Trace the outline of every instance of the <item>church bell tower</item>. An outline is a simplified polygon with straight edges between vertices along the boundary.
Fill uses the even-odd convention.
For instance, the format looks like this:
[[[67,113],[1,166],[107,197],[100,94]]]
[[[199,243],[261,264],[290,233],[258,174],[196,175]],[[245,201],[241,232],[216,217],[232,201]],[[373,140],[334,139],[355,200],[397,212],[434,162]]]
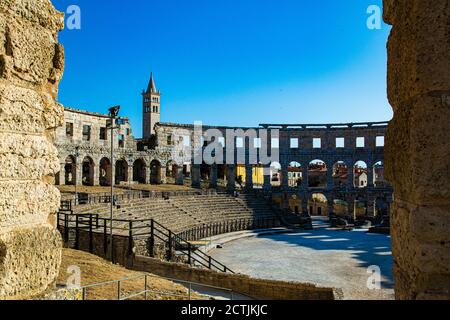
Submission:
[[[145,89],[142,93],[143,99],[143,139],[145,140],[150,139],[153,134],[155,134],[155,129],[154,131],[155,124],[160,122],[160,98],[161,94],[159,90],[156,89],[155,83],[153,78],[153,74],[151,73],[150,79],[146,92]]]

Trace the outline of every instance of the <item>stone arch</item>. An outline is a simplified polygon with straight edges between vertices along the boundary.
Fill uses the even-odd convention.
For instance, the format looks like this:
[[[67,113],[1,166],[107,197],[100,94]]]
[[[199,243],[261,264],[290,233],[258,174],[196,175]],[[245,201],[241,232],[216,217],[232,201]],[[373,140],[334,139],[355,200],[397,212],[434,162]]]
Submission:
[[[362,195],[356,195],[355,199],[354,200],[354,218],[357,219],[361,219],[366,217],[368,213],[368,202],[366,196]]]
[[[333,174],[332,172],[334,186],[340,188],[338,187],[343,187],[347,185],[348,181],[349,168],[348,168],[347,164],[343,161],[337,161],[333,166]]]
[[[282,182],[282,167],[280,163],[278,162],[272,162],[270,165],[270,180],[271,186],[276,187],[277,187],[281,186]]]
[[[209,165],[204,162],[200,165],[200,177],[201,181],[208,182],[212,181],[211,180],[211,165]]]
[[[353,167],[353,186],[356,188],[366,188],[368,185],[368,167],[366,162],[360,160],[355,163]]]
[[[384,162],[382,161],[378,161],[373,165],[372,170],[373,168],[373,185],[378,188],[387,187],[388,185],[384,177]]]
[[[322,193],[312,193],[308,200],[308,211],[309,215],[314,216],[328,216],[328,201],[326,196]]]
[[[82,166],[82,184],[86,186],[92,186],[94,185],[94,181],[95,167],[93,159],[89,156],[87,156],[83,159]]]
[[[217,176],[218,180],[225,181],[226,181],[227,173],[228,166],[224,164],[218,164],[217,167]]]
[[[161,176],[161,162],[155,159],[152,162],[151,160],[150,169],[150,183],[153,184],[161,184],[162,181]]]
[[[262,164],[254,164],[256,165],[252,165],[252,179],[253,187],[260,188],[263,186],[264,182],[264,168]]]
[[[147,180],[146,178],[147,174],[147,168],[146,162],[142,159],[138,159],[134,161],[133,166],[133,180],[134,182],[138,182],[140,184],[146,184]]]
[[[104,157],[100,160],[99,165],[99,182],[100,186],[110,186],[111,184],[111,177],[112,169],[111,162],[109,158]]]
[[[68,185],[75,185],[77,182],[76,168],[77,166],[75,157],[71,155],[70,155],[66,157],[65,161],[64,170],[64,174],[65,184]]]
[[[311,188],[321,188],[323,189],[327,187],[327,170],[328,172],[327,166],[325,162],[319,159],[317,159],[310,162],[308,168],[308,187]]]
[[[345,201],[343,197],[338,197],[333,200],[333,211],[334,215],[341,217],[347,217],[349,214],[349,205],[347,201]]]
[[[178,166],[175,162],[170,160],[170,161],[167,162],[166,167],[166,178],[174,179],[176,178],[176,174],[178,167]]]
[[[120,159],[116,161],[115,170],[115,181],[116,185],[120,185],[122,181],[123,182],[127,182],[128,180],[128,165],[127,161],[123,159]]]
[[[290,162],[287,169],[288,175],[288,186],[291,187],[296,188],[301,186],[303,179],[303,168],[302,166],[299,162],[293,161],[291,162]]]

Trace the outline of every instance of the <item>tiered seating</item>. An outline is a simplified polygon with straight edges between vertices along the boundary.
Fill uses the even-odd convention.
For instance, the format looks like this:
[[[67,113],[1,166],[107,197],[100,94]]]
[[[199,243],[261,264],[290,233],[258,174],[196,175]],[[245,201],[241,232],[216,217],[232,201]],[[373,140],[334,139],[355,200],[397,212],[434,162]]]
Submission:
[[[114,208],[113,213],[114,219],[132,221],[152,219],[176,233],[206,224],[219,223],[225,221],[230,221],[242,219],[271,219],[277,217],[268,204],[252,195],[241,195],[237,198],[224,194],[212,195],[178,196],[167,199],[143,199],[124,201],[120,203]],[[109,208],[109,204],[95,204],[75,207],[74,213],[79,214],[85,213],[92,214],[97,214],[102,218],[109,218],[110,213]],[[116,222],[115,227],[121,226],[126,227],[127,222]],[[140,224],[136,221],[135,226]]]

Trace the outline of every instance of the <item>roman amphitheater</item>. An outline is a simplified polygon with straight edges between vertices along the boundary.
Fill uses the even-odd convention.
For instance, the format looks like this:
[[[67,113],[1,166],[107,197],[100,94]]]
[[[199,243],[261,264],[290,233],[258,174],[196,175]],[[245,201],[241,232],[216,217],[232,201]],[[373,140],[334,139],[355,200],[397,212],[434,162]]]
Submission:
[[[142,94],[142,139],[135,138],[129,119],[112,108],[103,114],[61,106],[57,101],[58,84],[64,71],[64,51],[56,36],[65,22],[48,0],[0,0],[0,87],[0,298],[13,299],[30,298],[47,299],[70,295],[72,299],[89,299],[95,290],[112,283],[118,286],[118,299],[188,299],[419,299],[450,298],[449,257],[448,126],[450,86],[448,37],[450,9],[446,0],[384,1],[384,19],[394,27],[388,44],[388,95],[395,114],[391,122],[308,124],[263,124],[250,128],[160,122],[165,104],[153,74]],[[73,290],[66,289],[65,270],[72,265],[86,265],[92,260],[110,271],[110,276],[94,279]],[[116,283],[118,273],[128,278]],[[205,155],[211,155],[216,161],[210,163]],[[141,277],[143,289],[135,283]],[[438,146],[430,141],[443,141]]]

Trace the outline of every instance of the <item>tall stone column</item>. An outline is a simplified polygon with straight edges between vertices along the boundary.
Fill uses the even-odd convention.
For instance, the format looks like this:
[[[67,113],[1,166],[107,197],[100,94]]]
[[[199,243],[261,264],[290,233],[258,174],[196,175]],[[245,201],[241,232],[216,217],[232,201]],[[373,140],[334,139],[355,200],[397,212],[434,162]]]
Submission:
[[[210,188],[214,189],[217,188],[217,178],[218,174],[217,169],[217,164],[212,164],[210,168],[211,172],[210,181]]]
[[[196,164],[193,164],[191,167],[191,173],[192,187],[195,188],[199,188],[201,187],[200,178],[200,165]]]
[[[236,167],[233,165],[228,165],[227,174],[227,189],[230,193],[231,192],[235,191],[236,187],[235,185],[236,183]]]
[[[303,190],[308,190],[309,186],[308,171],[308,164],[306,164],[302,166],[302,183],[300,187]]]
[[[253,190],[253,167],[251,164],[247,164],[245,167],[245,185],[247,190]]]
[[[392,242],[394,261],[395,292],[398,299],[428,299],[437,298],[450,299],[450,174],[449,170],[450,148],[450,45],[449,36],[450,6],[448,0],[384,0],[384,20],[393,26],[388,44],[388,98],[395,114],[389,126],[386,138],[385,155],[386,178],[394,187],[395,199],[391,209]]]
[[[75,170],[75,183],[78,187],[79,186],[83,185],[82,176],[83,178],[82,172],[83,168],[82,159],[81,161],[79,157],[76,161]]]
[[[0,244],[0,299],[25,299],[43,292],[54,282],[58,274],[61,258],[62,241],[59,232],[55,229],[56,215],[60,202],[60,193],[52,184],[55,175],[60,169],[60,162],[54,142],[55,128],[63,124],[63,108],[55,102],[64,64],[63,47],[57,43],[57,32],[63,28],[63,15],[55,10],[48,0],[17,0],[15,1],[0,1]]]
[[[327,167],[328,168],[327,173],[327,189],[328,189],[332,190],[334,187],[333,170],[333,168]]]
[[[57,174],[59,175],[59,185],[65,185],[65,173],[64,169],[65,163],[61,163],[60,166],[60,170]]]
[[[184,181],[183,166],[181,165],[176,167],[176,184],[179,185],[184,185]]]
[[[303,214],[307,214],[308,212],[308,203],[309,197],[307,192],[303,192],[305,193],[302,193],[302,199],[301,197],[302,203],[302,212]]]
[[[165,167],[161,167],[161,171],[160,175],[161,173],[160,182],[162,184],[166,184],[167,182],[167,167],[163,166]]]
[[[132,186],[130,185],[132,184],[134,179],[133,178],[133,163],[129,164],[128,163],[127,174],[127,180],[128,186]]]
[[[94,186],[99,186],[100,184],[100,169],[99,165],[94,165],[93,182]]]
[[[285,189],[289,188],[288,173],[287,166],[282,166],[281,171],[281,186],[284,190]]]
[[[266,191],[270,191],[271,189],[271,169],[270,164],[264,166],[264,180],[263,189]]]

